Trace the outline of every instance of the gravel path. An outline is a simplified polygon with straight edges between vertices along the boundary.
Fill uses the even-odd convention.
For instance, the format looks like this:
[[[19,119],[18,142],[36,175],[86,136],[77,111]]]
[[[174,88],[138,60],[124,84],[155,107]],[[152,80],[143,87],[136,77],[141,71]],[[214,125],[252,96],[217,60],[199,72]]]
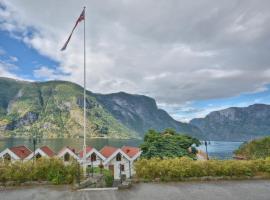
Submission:
[[[0,200],[48,200],[61,200],[65,199],[70,200],[117,200],[115,199],[124,200],[201,200],[270,200],[270,181],[264,180],[254,180],[250,181],[228,181],[206,182],[196,182],[174,183],[145,183],[134,185],[131,190],[103,191],[72,191],[66,187],[40,187],[22,188],[0,191]]]

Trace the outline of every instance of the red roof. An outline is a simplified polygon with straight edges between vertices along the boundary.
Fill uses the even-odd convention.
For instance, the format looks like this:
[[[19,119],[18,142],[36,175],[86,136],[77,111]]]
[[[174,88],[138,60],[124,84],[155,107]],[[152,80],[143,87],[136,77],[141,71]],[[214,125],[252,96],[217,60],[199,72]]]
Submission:
[[[68,146],[67,146],[63,148],[59,151],[58,155],[59,154],[66,150],[67,149],[68,149],[74,153],[76,154],[76,150],[75,149]]]
[[[87,147],[86,148],[86,154],[90,152],[93,148],[94,147],[89,146]],[[83,155],[84,149],[83,151],[82,149],[79,153],[79,157],[81,157],[82,159]]]
[[[125,153],[131,158],[137,154],[140,150],[139,148],[135,147],[128,146],[124,146],[120,149]]]
[[[23,159],[30,155],[32,152],[31,150],[24,146],[16,146],[18,147],[13,147],[9,149],[20,158]]]
[[[46,154],[48,155],[46,156],[53,157],[55,154],[52,149],[51,149],[47,146],[44,146],[40,147],[41,150]]]
[[[104,146],[100,151],[100,152],[103,156],[107,158],[111,156],[118,148],[109,146]]]

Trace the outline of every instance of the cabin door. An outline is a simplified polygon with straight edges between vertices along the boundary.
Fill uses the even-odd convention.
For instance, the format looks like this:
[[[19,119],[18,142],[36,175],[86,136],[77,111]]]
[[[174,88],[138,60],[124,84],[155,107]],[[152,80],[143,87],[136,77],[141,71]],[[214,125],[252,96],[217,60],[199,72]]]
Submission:
[[[114,177],[114,165],[109,165],[109,169],[111,172]]]

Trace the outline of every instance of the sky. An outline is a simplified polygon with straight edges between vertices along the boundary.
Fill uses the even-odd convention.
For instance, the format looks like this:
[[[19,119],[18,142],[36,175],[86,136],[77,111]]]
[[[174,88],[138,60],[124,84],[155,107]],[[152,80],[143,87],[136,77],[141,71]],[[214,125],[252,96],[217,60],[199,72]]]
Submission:
[[[107,93],[123,91],[134,94],[142,94],[155,98],[159,107],[166,110],[176,119],[182,121],[188,121],[193,118],[206,116],[209,112],[233,106],[242,107],[257,103],[263,103],[270,104],[270,58],[269,54],[270,46],[270,0],[198,0],[194,1],[186,0],[90,0],[86,1],[78,0],[23,0],[0,0],[0,76],[32,81],[65,80],[83,85],[83,23],[78,25],[66,50],[60,51],[84,6],[86,6],[86,39],[87,89],[94,92]]]

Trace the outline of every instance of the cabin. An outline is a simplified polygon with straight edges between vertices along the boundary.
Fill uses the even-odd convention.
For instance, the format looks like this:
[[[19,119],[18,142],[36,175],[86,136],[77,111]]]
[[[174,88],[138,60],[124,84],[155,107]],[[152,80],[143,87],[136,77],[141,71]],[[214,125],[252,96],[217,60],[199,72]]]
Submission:
[[[52,149],[51,149],[47,146],[43,146],[35,150],[35,152],[32,152],[30,155],[25,158],[25,160],[29,160],[34,159],[32,158],[38,159],[42,157],[46,158],[50,158],[55,156],[55,154]]]
[[[110,170],[114,177],[114,179],[118,180],[122,177],[130,178],[132,174],[131,173],[131,161],[130,157],[121,150],[121,149],[109,146],[104,146],[100,151],[100,152],[106,159],[104,163],[104,166],[105,168]]]
[[[57,157],[64,161],[66,163],[71,163],[71,162],[76,160],[77,161],[81,160],[80,159],[78,155],[76,153],[75,149],[71,148],[67,146],[63,148],[62,148],[57,155]]]
[[[0,157],[2,160],[3,161],[18,161],[23,160],[33,152],[25,146],[15,146],[17,147],[8,148],[3,151],[0,153]]]
[[[90,146],[89,146],[87,147],[86,148],[86,160],[87,164],[86,162],[87,167],[98,167],[104,163],[105,159],[105,158],[99,151],[94,148]],[[82,149],[79,153],[79,158],[80,156],[81,163],[83,163],[83,159],[84,159],[83,155],[84,151]]]
[[[142,152],[140,149],[140,148],[128,146],[123,146],[121,149],[125,154],[129,156],[130,160],[130,165],[129,167],[131,172],[130,177],[134,175],[135,173],[134,167],[133,164],[140,156]]]

